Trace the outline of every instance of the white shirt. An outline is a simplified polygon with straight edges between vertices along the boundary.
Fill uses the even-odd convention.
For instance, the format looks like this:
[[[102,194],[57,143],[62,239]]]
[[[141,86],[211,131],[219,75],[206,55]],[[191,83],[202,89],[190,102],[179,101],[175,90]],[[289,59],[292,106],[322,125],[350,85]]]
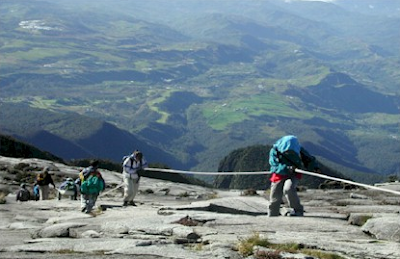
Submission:
[[[140,166],[140,162],[135,160],[131,155],[130,157],[126,158],[123,163],[123,172],[124,176],[132,179],[136,179],[139,177],[137,173],[138,170],[142,168],[147,168],[148,166],[146,159],[143,156],[141,165]]]

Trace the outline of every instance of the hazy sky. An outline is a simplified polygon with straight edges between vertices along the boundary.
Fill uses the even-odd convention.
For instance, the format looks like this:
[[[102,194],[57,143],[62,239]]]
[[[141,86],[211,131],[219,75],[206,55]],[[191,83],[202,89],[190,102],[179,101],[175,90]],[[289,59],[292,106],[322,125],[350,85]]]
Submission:
[[[287,2],[296,1],[318,1],[329,2],[333,2],[337,0],[283,0]]]

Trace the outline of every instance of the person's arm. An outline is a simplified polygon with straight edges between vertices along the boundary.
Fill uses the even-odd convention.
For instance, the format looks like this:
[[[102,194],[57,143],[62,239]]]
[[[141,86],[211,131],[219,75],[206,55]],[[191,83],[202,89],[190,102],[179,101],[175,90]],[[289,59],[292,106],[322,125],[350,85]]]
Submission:
[[[143,157],[142,160],[142,164],[141,168],[148,168],[148,164],[147,160]]]
[[[307,171],[308,170],[317,172],[320,172],[319,165],[315,157],[311,155],[310,154],[306,149],[302,148],[301,148],[300,152],[301,158],[303,164]]]
[[[288,175],[289,173],[287,161],[286,160],[288,159],[283,159],[276,148],[277,147],[272,147],[269,155],[270,170],[274,173],[282,175]]]
[[[104,178],[103,178],[101,173],[99,171],[97,175],[99,179],[102,184],[102,190],[103,192],[106,188],[106,186]]]
[[[101,184],[101,191],[103,191],[107,188],[106,187],[105,181],[103,177],[100,178],[101,182],[100,180]]]
[[[271,149],[269,155],[269,163],[271,167],[277,167],[279,164],[279,160],[277,152],[277,151],[274,147],[272,148]]]
[[[55,185],[53,180],[50,174],[47,174],[46,176],[48,184],[52,185],[55,189]]]

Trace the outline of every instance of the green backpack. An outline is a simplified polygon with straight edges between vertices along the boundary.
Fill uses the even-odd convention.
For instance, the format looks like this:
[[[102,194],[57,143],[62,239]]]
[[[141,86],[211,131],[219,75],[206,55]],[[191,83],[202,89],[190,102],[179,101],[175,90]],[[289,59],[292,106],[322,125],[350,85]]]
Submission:
[[[84,194],[99,194],[103,189],[103,181],[96,176],[92,175],[93,176],[89,176],[81,185],[81,193]]]

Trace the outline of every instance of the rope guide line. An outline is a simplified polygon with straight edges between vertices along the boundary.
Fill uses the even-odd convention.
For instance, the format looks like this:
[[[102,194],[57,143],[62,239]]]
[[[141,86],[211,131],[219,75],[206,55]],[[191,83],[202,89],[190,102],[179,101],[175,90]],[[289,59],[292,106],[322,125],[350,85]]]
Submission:
[[[144,170],[149,171],[165,172],[172,173],[182,174],[186,174],[207,175],[257,175],[266,174],[270,174],[272,173],[268,171],[250,172],[201,172],[189,171],[175,170],[171,169],[151,168],[144,168]]]
[[[269,171],[247,172],[202,172],[188,171],[168,169],[154,168],[146,168],[143,170],[150,171],[163,172],[180,174],[184,174],[193,175],[193,174],[200,175],[263,175],[261,174],[267,175],[272,173]],[[316,177],[337,181],[359,186],[370,189],[378,190],[379,191],[388,192],[393,194],[400,195],[400,192],[398,191],[382,188],[370,185],[359,183],[352,181],[334,177],[321,174],[307,171],[299,169],[296,169],[296,172]]]
[[[296,169],[296,172],[309,175],[332,180],[346,183],[359,186],[366,188],[382,191],[387,192],[398,195],[400,195],[400,192],[398,191],[382,188],[370,185],[359,183],[352,181],[334,177],[329,176],[312,172],[306,171],[300,169]]]

